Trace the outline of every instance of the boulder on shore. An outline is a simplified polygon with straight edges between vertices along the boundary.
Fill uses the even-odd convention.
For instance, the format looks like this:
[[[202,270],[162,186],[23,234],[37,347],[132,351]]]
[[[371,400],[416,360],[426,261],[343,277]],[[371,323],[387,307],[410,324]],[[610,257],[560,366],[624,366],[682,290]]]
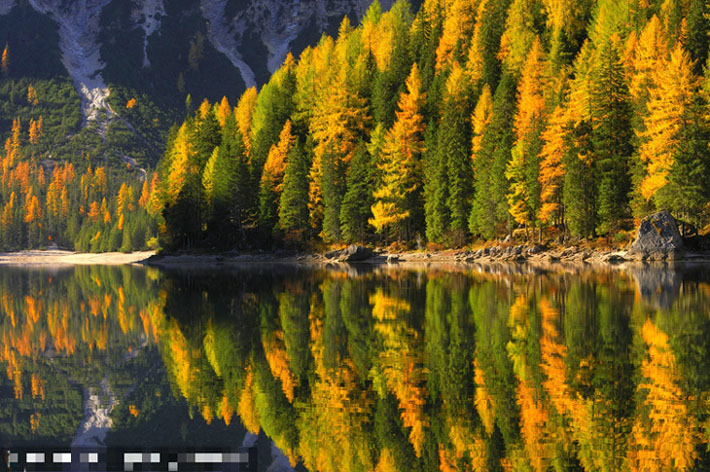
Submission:
[[[328,252],[324,255],[328,259],[339,262],[357,262],[366,260],[373,257],[373,251],[370,249],[363,246],[352,244],[348,248],[341,250]]]
[[[674,218],[668,211],[661,211],[643,219],[638,229],[636,238],[629,248],[629,253],[641,256],[643,259],[656,260],[673,259],[683,251],[683,241]]]

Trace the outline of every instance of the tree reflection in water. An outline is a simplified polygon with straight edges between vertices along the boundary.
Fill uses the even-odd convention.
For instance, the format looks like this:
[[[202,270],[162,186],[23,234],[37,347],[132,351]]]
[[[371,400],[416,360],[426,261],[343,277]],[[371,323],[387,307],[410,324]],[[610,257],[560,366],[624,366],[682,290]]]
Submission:
[[[158,350],[173,395],[143,395],[126,388],[123,401],[115,411],[115,429],[140,433],[157,403],[180,400],[211,429],[237,422],[253,433],[264,432],[296,464],[311,470],[488,470],[683,471],[709,468],[710,370],[710,276],[703,268],[635,268],[579,271],[569,269],[519,270],[524,266],[427,268],[315,269],[292,266],[254,266],[215,272],[165,272],[140,268],[79,268],[59,273],[20,270],[0,273],[0,331],[3,342],[2,359],[6,372],[0,400],[12,426],[2,426],[2,437],[19,438],[71,436],[78,421],[70,406],[82,400],[70,383],[112,372],[114,382],[121,383],[120,362]],[[71,364],[79,373],[72,377],[55,364]]]

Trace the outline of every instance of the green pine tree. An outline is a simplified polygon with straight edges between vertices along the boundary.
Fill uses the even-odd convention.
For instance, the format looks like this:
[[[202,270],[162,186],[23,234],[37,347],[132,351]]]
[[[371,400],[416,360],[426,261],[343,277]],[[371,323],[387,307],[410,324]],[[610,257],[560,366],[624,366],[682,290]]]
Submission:
[[[340,214],[341,233],[343,240],[349,243],[356,242],[364,242],[366,238],[366,231],[368,227],[368,220],[372,215],[370,208],[373,201],[371,189],[373,185],[372,173],[373,165],[372,158],[362,143],[354,153],[349,174],[347,178],[347,189],[341,205]]]

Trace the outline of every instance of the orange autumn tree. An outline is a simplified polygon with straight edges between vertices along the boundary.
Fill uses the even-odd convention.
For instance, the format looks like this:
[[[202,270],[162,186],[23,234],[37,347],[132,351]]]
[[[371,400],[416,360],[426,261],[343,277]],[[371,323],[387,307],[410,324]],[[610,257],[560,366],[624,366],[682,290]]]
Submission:
[[[223,128],[228,116],[232,113],[232,109],[226,96],[224,96],[216,110],[216,116],[221,127]]]
[[[489,85],[485,84],[472,115],[471,121],[473,134],[472,139],[472,158],[475,168],[475,162],[477,155],[481,149],[483,135],[492,118],[493,106],[493,99]]]
[[[256,108],[258,94],[256,88],[252,87],[247,89],[241,97],[234,111],[237,126],[242,137],[245,151],[248,156],[251,156],[252,148],[252,137],[251,133],[253,116]]]
[[[39,101],[37,92],[33,84],[30,83],[28,86],[27,98],[27,102],[31,105],[34,106],[38,105]]]
[[[516,140],[505,174],[510,183],[507,198],[511,215],[517,223],[523,225],[527,229],[535,223],[539,207],[540,193],[539,184],[537,180],[539,172],[538,156],[541,146],[540,134],[546,119],[546,101],[544,93],[548,79],[546,57],[539,38],[536,38],[525,61],[518,89],[518,106],[514,121]]]
[[[562,212],[562,192],[565,172],[565,168],[563,159],[567,150],[566,136],[569,125],[569,120],[566,108],[562,105],[558,105],[550,116],[547,126],[541,135],[543,145],[540,154],[540,167],[538,179],[540,187],[540,210],[538,216],[541,223],[545,225],[560,225],[564,216]]]
[[[445,18],[443,25],[443,31],[436,52],[436,66],[437,70],[442,70],[460,58],[454,57],[454,52],[457,47],[462,51],[468,51],[468,44],[462,42],[470,39],[474,27],[475,9],[475,3],[468,0],[451,0],[444,3]]]
[[[381,161],[378,165],[381,175],[381,185],[373,194],[376,200],[371,209],[373,216],[368,222],[379,232],[387,230],[396,233],[400,239],[405,239],[409,236],[407,220],[411,215],[415,204],[412,200],[421,189],[422,182],[421,171],[421,155],[424,150],[423,134],[424,130],[423,116],[419,113],[426,95],[421,90],[421,80],[418,67],[415,62],[406,83],[407,90],[401,94],[396,121],[391,129],[387,132],[381,154]]]
[[[706,112],[698,100],[699,78],[693,73],[693,64],[689,53],[678,43],[667,60],[663,61],[653,74],[653,85],[647,105],[649,114],[644,120],[645,130],[641,135],[643,142],[638,150],[647,174],[640,184],[640,193],[647,201],[652,199],[657,207],[668,209],[692,218],[694,213],[700,211],[706,200],[705,186],[708,169],[707,150],[701,147],[708,128],[701,118]]]
[[[6,43],[5,47],[4,47],[0,61],[0,70],[2,71],[2,75],[6,77],[9,75],[10,61],[9,45]]]
[[[292,128],[291,121],[287,120],[280,133],[278,143],[272,146],[267,157],[262,174],[259,192],[259,208],[260,220],[264,228],[270,230],[274,228],[278,220],[278,215],[279,199],[282,192],[284,176],[287,164],[288,156],[295,144],[297,139],[292,133]]]
[[[30,118],[29,135],[29,140],[30,144],[38,144],[39,140],[43,133],[43,119],[41,115],[37,120],[31,119]]]

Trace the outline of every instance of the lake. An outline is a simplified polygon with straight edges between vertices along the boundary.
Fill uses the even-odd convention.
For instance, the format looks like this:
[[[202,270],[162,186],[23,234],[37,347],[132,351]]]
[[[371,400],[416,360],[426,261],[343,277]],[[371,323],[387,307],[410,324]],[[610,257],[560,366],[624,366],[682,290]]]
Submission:
[[[0,267],[0,446],[11,451],[48,450],[95,451],[166,451],[197,450],[242,451],[251,461],[240,470],[381,471],[487,470],[494,471],[689,471],[710,470],[710,266],[636,267],[591,269],[580,266],[537,268],[525,265],[413,267],[315,267],[258,264],[221,269],[165,270],[135,266],[87,266],[62,269]]]

